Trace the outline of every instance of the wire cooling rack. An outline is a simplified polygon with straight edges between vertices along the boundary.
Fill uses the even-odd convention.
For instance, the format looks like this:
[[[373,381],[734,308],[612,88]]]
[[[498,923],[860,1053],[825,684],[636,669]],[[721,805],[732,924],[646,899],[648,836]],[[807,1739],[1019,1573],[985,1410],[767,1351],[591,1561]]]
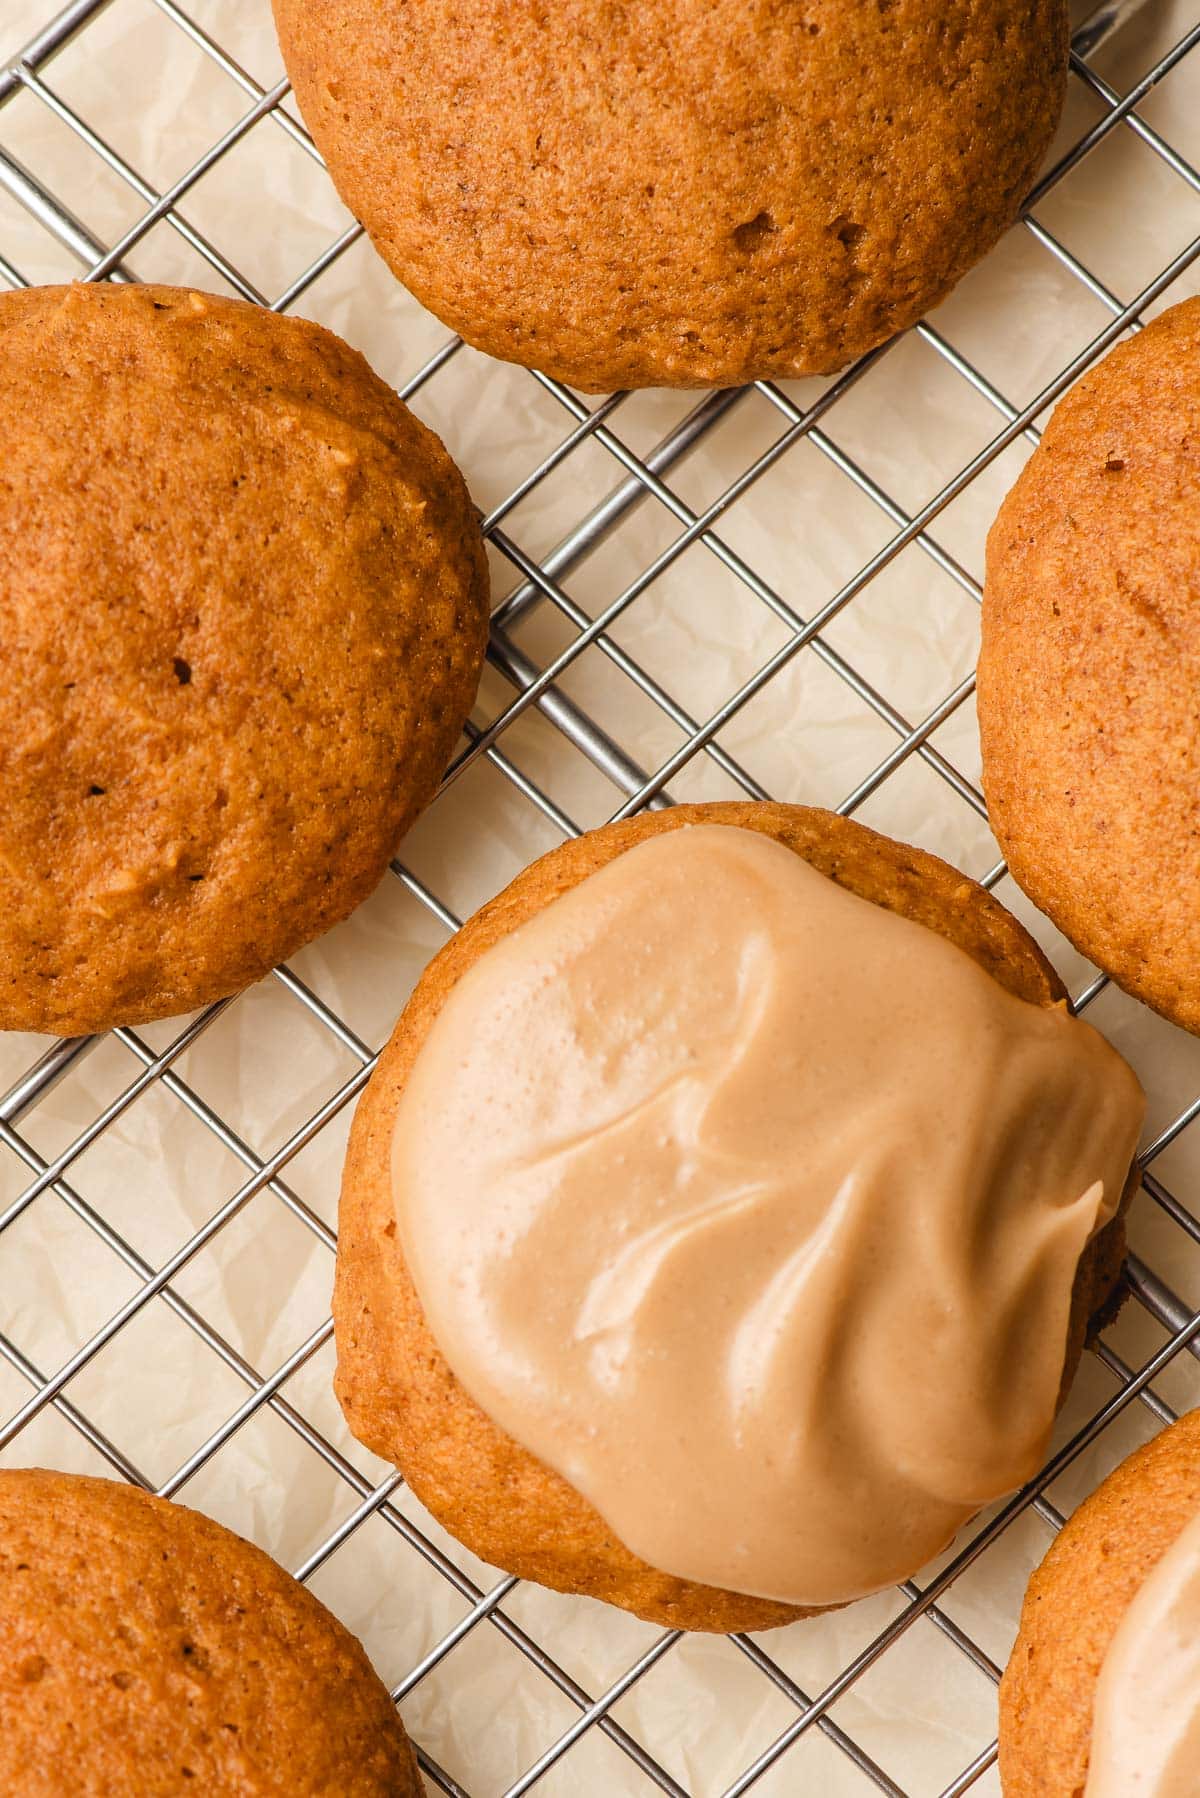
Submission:
[[[0,0],[0,188],[0,274],[5,280],[182,278],[283,309],[301,305],[381,342],[377,307],[403,307],[390,373],[405,397],[447,432],[479,495],[499,461],[507,475],[485,506],[498,601],[481,700],[439,798],[360,917],[253,993],[176,1024],[54,1044],[7,1038],[0,1080],[0,1459],[103,1470],[210,1509],[276,1552],[364,1634],[411,1727],[430,1787],[475,1798],[529,1790],[690,1794],[995,1791],[994,1692],[1026,1574],[1072,1505],[1128,1447],[1196,1399],[1200,1313],[1181,1295],[1200,1267],[1192,1124],[1200,1109],[1198,1047],[1117,994],[1034,918],[1084,1006],[1136,1060],[1151,1094],[1152,1133],[1126,1277],[1134,1299],[1087,1357],[1044,1473],[976,1524],[922,1580],[821,1623],[718,1643],[659,1633],[603,1608],[541,1593],[474,1563],[346,1433],[329,1396],[332,1194],[349,1111],[410,983],[442,937],[509,870],[579,827],[687,797],[816,798],[944,848],[1020,908],[989,833],[977,776],[970,662],[904,609],[932,587],[972,612],[982,530],[1053,401],[1107,347],[1185,291],[1200,251],[1200,181],[1186,143],[1200,20],[1169,0],[1077,11],[1067,121],[1018,227],[937,317],[833,380],[692,397],[618,395],[590,403],[549,379],[476,359],[388,283],[333,195],[270,57],[265,3],[77,0],[48,20],[35,0]],[[768,493],[767,519],[817,545],[803,577],[737,524],[755,491]],[[688,609],[697,568],[743,611],[741,660]],[[177,160],[151,179],[136,166],[127,120],[153,112]],[[942,466],[923,494],[899,492],[915,444]],[[877,377],[898,367],[907,403],[898,411]],[[517,434],[528,450],[518,478],[499,451]],[[888,481],[873,472],[872,446],[891,440]],[[287,178],[267,175],[272,145],[293,158]],[[838,724],[848,705],[856,718],[853,755]],[[750,729],[764,696],[788,700]]]

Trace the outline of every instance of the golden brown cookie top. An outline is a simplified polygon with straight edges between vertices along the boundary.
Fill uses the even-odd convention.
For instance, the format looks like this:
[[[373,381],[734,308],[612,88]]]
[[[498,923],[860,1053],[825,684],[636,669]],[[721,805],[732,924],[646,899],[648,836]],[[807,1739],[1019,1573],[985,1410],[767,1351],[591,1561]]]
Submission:
[[[1128,1608],[1148,1575],[1200,1510],[1200,1411],[1193,1411],[1124,1460],[1068,1520],[1029,1583],[1022,1610],[1020,1630],[1000,1688],[1000,1768],[1005,1798],[1080,1798],[1087,1778],[1094,1696],[1104,1657]]]
[[[979,711],[986,787],[994,828],[1019,883],[1074,943],[1128,990],[1188,1029],[1200,1030],[1200,618],[1195,601],[1200,575],[1200,300],[1175,307],[1100,363],[1058,405],[1037,450],[1002,507],[989,536],[979,679]]]
[[[474,695],[486,629],[486,570],[477,526],[461,478],[441,446],[358,355],[326,330],[234,301],[172,288],[74,286],[0,295],[0,758],[6,789],[0,828],[0,1026],[68,1033],[179,1012],[237,989],[347,914],[378,880],[401,834],[432,793]]]
[[[357,1641],[317,1600],[261,1551],[194,1511],[109,1481],[36,1470],[0,1470],[0,1790],[24,1798],[174,1798],[181,1792],[353,1798],[418,1798],[421,1788],[410,1748],[387,1692]]]
[[[985,252],[1014,217],[1058,121],[1067,75],[1067,9],[1061,0],[657,0],[633,7],[616,0],[526,0],[498,11],[488,0],[274,0],[281,42],[300,105],[342,194],[395,272],[432,311],[488,353],[537,366],[581,388],[732,385],[757,377],[831,371],[914,321]]]

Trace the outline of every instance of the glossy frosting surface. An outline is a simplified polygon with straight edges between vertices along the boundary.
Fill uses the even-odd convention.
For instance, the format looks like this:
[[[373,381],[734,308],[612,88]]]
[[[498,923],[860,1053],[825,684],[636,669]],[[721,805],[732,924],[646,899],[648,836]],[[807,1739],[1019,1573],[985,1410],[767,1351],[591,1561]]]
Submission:
[[[705,824],[662,833],[623,854],[492,947],[455,985],[422,1046],[397,1109],[392,1176],[401,1243],[430,1326],[452,1370],[485,1412],[589,1499],[627,1547],[661,1570],[719,1587],[810,1606],[842,1602],[914,1572],[982,1505],[1020,1483],[1044,1458],[1061,1379],[1075,1266],[1087,1239],[1117,1206],[1143,1114],[1142,1090],[1121,1058],[1084,1022],[1016,999],[946,939],[841,889],[777,842],[750,830]]]

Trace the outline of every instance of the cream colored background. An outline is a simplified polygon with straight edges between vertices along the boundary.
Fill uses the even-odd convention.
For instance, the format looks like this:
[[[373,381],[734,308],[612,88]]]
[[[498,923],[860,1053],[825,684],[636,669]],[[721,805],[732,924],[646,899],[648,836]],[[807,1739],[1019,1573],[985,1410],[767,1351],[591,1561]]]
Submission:
[[[250,100],[151,0],[116,0],[43,77],[159,193],[245,112]],[[159,1082],[70,1165],[72,1189],[157,1268],[242,1184],[246,1168]],[[270,1155],[356,1070],[356,1059],[275,979],[237,1001],[181,1058],[174,1072],[259,1155]],[[67,1396],[157,1486],[244,1402],[247,1387],[156,1299],[69,1386]],[[826,437],[910,515],[1001,429],[1003,417],[913,333],[833,408]],[[922,1620],[833,1708],[832,1716],[906,1792],[939,1793],[994,1735],[994,1688],[928,1620]],[[402,1711],[417,1740],[477,1798],[502,1791],[578,1714],[488,1622],[481,1622],[405,1700]],[[1018,227],[934,317],[934,326],[1017,406],[1024,406],[1106,323],[1111,313],[1029,230]],[[612,1712],[691,1793],[716,1794],[795,1716],[795,1709],[730,1642],[697,1638],[674,1646]],[[808,616],[893,535],[895,523],[811,441],[795,447],[721,518],[719,532],[789,604]],[[325,1320],[332,1254],[271,1191],[260,1191],[173,1284],[264,1376]],[[321,170],[267,117],[186,195],[180,210],[272,301],[349,223]],[[786,628],[700,544],[693,544],[623,617],[612,636],[701,721],[786,640]],[[1037,219],[1125,303],[1200,231],[1200,196],[1123,127],[1043,202]],[[914,724],[971,672],[976,649],[976,600],[913,543],[829,627],[825,637]],[[721,731],[720,743],[776,797],[836,804],[894,748],[895,735],[808,650]],[[62,1199],[45,1192],[0,1237],[0,1331],[50,1375],[136,1288],[137,1280]],[[180,1492],[298,1568],[356,1507],[356,1494],[271,1411],[260,1408]],[[485,512],[502,500],[575,422],[532,377],[463,350],[416,393],[414,408],[443,434]],[[464,1613],[467,1603],[377,1516],[360,1527],[317,1573],[313,1586],[363,1637],[383,1676],[396,1683]],[[461,917],[559,835],[496,767],[477,761],[421,822],[401,851],[406,868]],[[295,959],[294,971],[374,1050],[445,929],[400,880],[393,877],[351,921]],[[297,309],[337,329],[400,385],[446,340],[360,240],[304,292]],[[24,92],[0,112],[0,146],[59,194],[104,245],[134,224],[145,203],[33,95]],[[503,1606],[595,1697],[656,1640],[657,1632],[614,1611],[522,1586]],[[980,817],[913,755],[857,814],[983,875],[998,853]],[[949,1592],[944,1612],[1001,1663],[1011,1642],[1022,1586],[1051,1532],[1029,1512]],[[1200,1093],[1200,1045],[1108,990],[1088,1013],[1136,1063],[1151,1094],[1150,1138]],[[505,733],[503,752],[581,828],[602,822],[625,797],[533,710]],[[586,442],[507,516],[503,527],[527,555],[541,555],[625,473],[602,444]],[[682,733],[592,646],[561,685],[649,771],[677,748]],[[133,1079],[142,1064],[116,1040],[99,1044],[18,1128],[38,1155],[54,1157]],[[816,1693],[903,1605],[893,1593],[762,1641],[807,1693]],[[785,426],[766,396],[752,393],[668,479],[689,506],[706,506]],[[651,498],[563,586],[591,614],[610,601],[680,530]],[[935,520],[930,536],[978,579],[986,525],[1030,447],[1019,440]],[[1200,17],[1197,0],[1153,0],[1094,59],[1122,93]],[[191,16],[265,87],[281,75],[266,0],[192,0]],[[870,1783],[814,1729],[761,1782],[762,1793],[863,1793]],[[653,1788],[594,1728],[543,1781],[544,1792],[639,1793]],[[0,250],[29,281],[70,279],[82,265],[1,189]],[[1190,1307],[1200,1299],[1195,1247],[1146,1197],[1133,1223],[1134,1244]],[[345,1110],[284,1169],[287,1186],[331,1226],[349,1111]],[[386,1472],[348,1437],[331,1396],[328,1344],[285,1385],[285,1396],[374,1482]],[[1141,113],[1186,159],[1200,160],[1199,54],[1154,91]],[[45,1409],[3,1454],[4,1462],[106,1471],[105,1462],[57,1410]],[[126,259],[141,278],[223,286],[165,220]],[[1065,1511],[1156,1421],[1136,1403],[1050,1494]],[[629,448],[643,454],[694,400],[655,392],[625,401],[610,423]],[[1058,1431],[1064,1439],[1116,1388],[1113,1373],[1089,1356]],[[975,784],[978,745],[969,701],[934,734],[935,745]],[[1164,1331],[1132,1303],[1108,1340],[1134,1366],[1162,1344]],[[48,17],[49,0],[0,0],[0,61]],[[1155,1165],[1185,1204],[1196,1189],[1200,1138],[1193,1127]],[[518,641],[541,664],[573,635],[543,604],[518,629]],[[736,787],[702,754],[669,784],[676,798],[731,796]],[[398,1505],[485,1588],[495,1581],[400,1493]],[[1100,117],[1100,105],[1074,80],[1059,152]],[[1184,1354],[1157,1387],[1176,1408],[1195,1401],[1200,1379]],[[0,1090],[17,1079],[45,1044],[0,1038]],[[1077,991],[1090,973],[1041,919],[1030,921]],[[0,1417],[24,1403],[32,1389],[7,1356],[0,1361]],[[474,717],[484,724],[511,700],[513,689],[489,669]],[[22,1192],[29,1172],[0,1146],[0,1211]],[[1151,311],[1200,288],[1194,268]],[[493,554],[498,598],[519,578]],[[175,1032],[159,1025],[139,1034],[157,1053]],[[803,407],[821,383],[786,390]],[[997,891],[1030,919],[1007,879]]]

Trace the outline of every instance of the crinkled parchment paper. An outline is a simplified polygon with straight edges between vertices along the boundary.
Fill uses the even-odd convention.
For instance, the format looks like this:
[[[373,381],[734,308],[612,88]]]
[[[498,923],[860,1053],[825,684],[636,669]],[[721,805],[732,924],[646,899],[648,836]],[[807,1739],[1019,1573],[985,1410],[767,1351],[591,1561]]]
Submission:
[[[0,1209],[17,1204],[38,1169],[66,1153],[111,1105],[116,1116],[0,1234],[0,1416],[20,1406],[337,1094],[383,1041],[413,981],[448,929],[420,892],[461,918],[570,827],[599,824],[629,796],[534,707],[502,735],[503,766],[481,757],[447,790],[402,848],[403,867],[350,921],[225,1011],[124,1106],[127,1088],[178,1036],[179,1022],[96,1044],[0,1145]],[[327,1338],[233,1431],[228,1420],[326,1324],[333,1262],[328,1241],[350,1108],[345,1104],[180,1270],[67,1384],[3,1452],[4,1462],[112,1472],[101,1437],[139,1478],[174,1489],[300,1570],[353,1515],[361,1496],[329,1460],[343,1457],[372,1488],[388,1472],[348,1437],[331,1394],[332,1350]],[[928,339],[911,332],[718,519],[721,544],[760,576],[755,592],[706,543],[692,542],[612,625],[611,642],[644,673],[651,695],[595,643],[564,676],[558,692],[625,749],[630,783],[652,773],[789,638],[791,621],[821,607],[1003,427],[1007,416]],[[917,726],[972,672],[984,531],[1031,445],[1022,437],[991,463],[823,632],[830,658],[805,649],[723,725],[716,744],[751,780],[780,798],[835,804],[868,782],[857,816],[984,875],[998,855],[979,812],[920,755],[873,779],[898,742],[895,718]],[[1127,127],[1115,132],[1038,206],[1040,234],[1017,228],[932,318],[935,332],[1014,408],[1024,407],[1107,324],[1112,312],[1069,262],[1125,304],[1200,230],[1198,193]],[[166,0],[115,0],[41,76],[113,151],[109,166],[35,93],[0,109],[0,147],[62,200],[97,243],[109,247],[255,103],[183,29]],[[524,1630],[592,1700],[654,1647],[660,1632],[606,1608],[521,1586],[502,1601],[509,1629],[480,1620],[403,1697],[404,1719],[432,1758],[476,1796],[501,1792],[580,1714],[513,1639]],[[611,1716],[691,1793],[721,1792],[904,1606],[893,1593],[760,1641],[796,1689],[779,1690],[735,1643],[699,1638],[672,1646],[612,1708]],[[935,1622],[923,1618],[833,1705],[829,1718],[907,1793],[938,1793],[993,1739],[994,1686]],[[184,194],[179,214],[270,302],[289,290],[350,224],[318,164],[276,118],[264,117]],[[397,1684],[467,1615],[472,1603],[428,1558],[438,1554],[484,1591],[497,1582],[398,1489],[391,1518],[373,1514],[322,1559],[312,1586],[362,1636],[384,1677]],[[461,350],[416,389],[413,406],[448,441],[485,513],[501,503],[578,423],[562,400],[527,374]],[[647,497],[560,584],[588,617],[617,597],[791,422],[765,394],[741,397],[667,478],[686,519]],[[302,289],[295,308],[338,330],[402,387],[447,340],[360,239]],[[1011,1643],[1021,1592],[1051,1530],[1030,1511],[949,1590],[942,1612],[1001,1664]],[[609,442],[583,441],[506,513],[501,529],[524,556],[539,559],[628,475]],[[1136,1064],[1151,1094],[1151,1138],[1200,1092],[1200,1046],[1109,989],[1088,1012]],[[1100,50],[1093,66],[1122,93],[1200,17],[1197,0],[1154,0]],[[192,0],[190,18],[263,88],[281,76],[266,0]],[[852,1794],[872,1786],[831,1737],[813,1728],[761,1781],[762,1793]],[[62,280],[83,272],[82,260],[0,188],[0,253],[28,281]],[[544,1778],[545,1792],[649,1792],[647,1776],[595,1727]],[[1144,1198],[1132,1224],[1136,1248],[1188,1305],[1200,1299],[1196,1253],[1182,1229]],[[160,219],[124,260],[132,275],[228,290],[170,219]],[[1189,162],[1200,160],[1199,60],[1169,74],[1140,111]],[[1157,1421],[1135,1403],[1050,1491],[1064,1512]],[[606,422],[621,446],[644,456],[698,398],[655,393],[628,398]],[[537,667],[562,650],[576,628],[544,601],[513,622],[513,642]],[[931,747],[973,787],[980,771],[969,696],[931,734]],[[1088,1356],[1056,1436],[1062,1442],[1117,1386],[1113,1369]],[[737,775],[702,751],[668,783],[674,798],[733,796]],[[1112,1352],[1136,1367],[1165,1340],[1162,1328],[1132,1303],[1107,1338]],[[51,0],[0,0],[0,59],[46,22]],[[1077,992],[1091,972],[1003,879],[997,890],[1035,929]],[[1196,1184],[1197,1131],[1189,1131],[1155,1162],[1160,1179],[1185,1202]],[[1055,156],[1101,117],[1101,103],[1076,79]],[[0,1091],[22,1076],[46,1042],[0,1039]],[[1199,1382],[1185,1354],[1157,1382],[1165,1403],[1187,1406]],[[474,721],[486,726],[515,692],[496,668],[486,674]],[[521,585],[512,560],[493,550],[497,598]],[[802,410],[827,384],[806,381],[783,391]],[[1190,272],[1154,303],[1153,312],[1198,286]]]

